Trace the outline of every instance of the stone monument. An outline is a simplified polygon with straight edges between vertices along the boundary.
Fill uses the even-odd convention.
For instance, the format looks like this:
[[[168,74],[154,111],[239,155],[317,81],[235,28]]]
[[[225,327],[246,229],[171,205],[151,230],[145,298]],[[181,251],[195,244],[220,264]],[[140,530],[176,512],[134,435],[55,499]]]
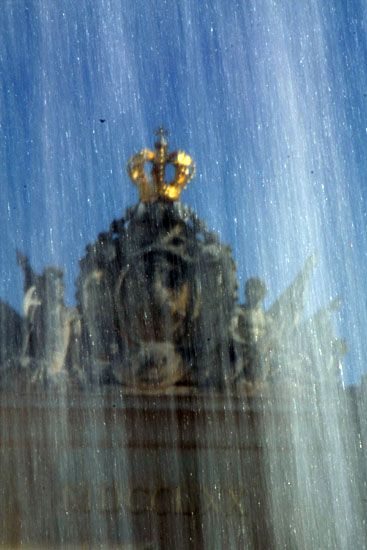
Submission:
[[[1,347],[0,384],[3,398],[0,407],[1,484],[7,502],[0,512],[0,542],[10,547],[20,545],[130,544],[140,548],[199,548],[220,541],[262,549],[271,544],[272,530],[268,518],[261,459],[261,433],[268,413],[267,404],[292,378],[300,387],[300,396],[306,385],[315,383],[313,335],[317,332],[326,370],[337,370],[343,351],[343,342],[334,337],[331,318],[336,302],[305,320],[304,303],[307,284],[315,261],[310,257],[293,283],[268,310],[264,310],[265,282],[253,277],[245,285],[245,304],[238,304],[236,271],[231,252],[180,199],[181,192],[196,173],[193,159],[183,151],[169,152],[166,132],[158,130],[154,150],[144,149],[128,161],[128,174],[138,189],[141,200],[90,245],[80,263],[76,308],[68,308],[64,302],[63,274],[58,268],[48,267],[41,275],[34,272],[27,258],[18,251],[18,261],[24,273],[24,311],[21,317],[5,303],[0,303]],[[286,426],[276,428],[278,441],[286,442],[290,432]],[[167,166],[173,166],[173,181],[166,180]]]

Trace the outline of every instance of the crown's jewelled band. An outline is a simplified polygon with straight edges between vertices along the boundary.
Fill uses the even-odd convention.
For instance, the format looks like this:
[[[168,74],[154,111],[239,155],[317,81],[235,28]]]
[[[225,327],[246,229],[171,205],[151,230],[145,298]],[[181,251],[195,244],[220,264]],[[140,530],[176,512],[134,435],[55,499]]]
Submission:
[[[182,191],[195,175],[195,164],[192,158],[183,151],[175,151],[168,154],[168,147],[167,142],[156,142],[155,151],[144,149],[129,159],[127,167],[128,173],[133,182],[138,188],[141,202],[151,203],[160,200],[177,201]],[[174,178],[170,181],[165,181],[165,172],[168,165],[172,165],[175,169]],[[151,164],[151,171],[149,176],[146,171],[146,164]]]

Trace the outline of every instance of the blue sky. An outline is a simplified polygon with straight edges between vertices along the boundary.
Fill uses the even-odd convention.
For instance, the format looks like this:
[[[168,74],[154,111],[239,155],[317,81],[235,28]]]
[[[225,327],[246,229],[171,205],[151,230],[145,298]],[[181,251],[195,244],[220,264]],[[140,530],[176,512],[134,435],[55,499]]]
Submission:
[[[337,320],[339,332],[349,341],[348,381],[356,381],[365,369],[367,250],[366,233],[367,209],[366,162],[367,142],[367,96],[366,51],[367,9],[363,1],[305,2],[262,0],[163,1],[141,0],[2,0],[0,17],[0,226],[2,234],[0,252],[0,297],[21,309],[22,283],[15,257],[16,247],[28,254],[37,271],[50,264],[64,268],[67,301],[73,304],[74,282],[85,247],[138,197],[127,177],[125,166],[130,154],[153,144],[153,130],[162,123],[170,130],[172,147],[185,149],[196,159],[197,176],[182,197],[233,250],[242,287],[247,276],[261,275],[269,286],[268,304],[289,284],[310,253],[317,252],[318,262],[310,291],[310,312],[338,294],[345,300]]]

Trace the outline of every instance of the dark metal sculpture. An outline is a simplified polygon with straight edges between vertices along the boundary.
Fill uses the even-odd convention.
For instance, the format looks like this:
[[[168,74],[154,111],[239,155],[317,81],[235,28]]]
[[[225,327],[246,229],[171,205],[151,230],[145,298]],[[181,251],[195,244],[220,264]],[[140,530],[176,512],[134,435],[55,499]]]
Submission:
[[[218,239],[191,210],[177,201],[183,188],[193,176],[195,168],[192,159],[183,151],[169,152],[166,134],[160,129],[154,151],[144,150],[130,159],[127,170],[140,192],[140,201],[135,207],[128,209],[124,218],[113,222],[108,232],[100,234],[96,242],[87,247],[86,256],[80,261],[80,273],[77,283],[77,308],[67,308],[64,303],[63,273],[56,268],[47,268],[41,276],[33,271],[27,258],[18,252],[18,261],[24,273],[24,318],[20,317],[3,303],[1,321],[11,328],[13,337],[2,351],[2,385],[9,385],[9,380],[21,375],[29,384],[56,385],[70,384],[87,385],[116,384],[138,391],[172,391],[182,387],[222,390],[252,394],[262,392],[278,382],[307,372],[308,381],[315,375],[314,365],[320,362],[316,356],[322,350],[322,360],[326,368],[332,369],[339,364],[344,345],[333,336],[331,318],[335,303],[308,320],[303,319],[305,290],[315,261],[310,259],[293,283],[268,311],[262,305],[266,292],[265,284],[257,278],[248,279],[245,289],[246,304],[238,305],[236,271],[230,248],[220,243]],[[174,178],[167,183],[164,172],[170,163],[176,168]],[[145,163],[151,164],[151,175],[145,172]]]
[[[99,379],[114,381],[143,389],[168,387],[176,383],[195,386],[223,385],[231,370],[229,326],[234,313],[237,287],[234,264],[228,247],[223,247],[190,210],[178,204],[157,201],[153,204],[141,203],[128,211],[126,218],[112,224],[110,233],[101,235],[96,244],[89,248],[87,255],[81,262],[81,274],[78,281],[78,303],[83,323],[83,349]]]

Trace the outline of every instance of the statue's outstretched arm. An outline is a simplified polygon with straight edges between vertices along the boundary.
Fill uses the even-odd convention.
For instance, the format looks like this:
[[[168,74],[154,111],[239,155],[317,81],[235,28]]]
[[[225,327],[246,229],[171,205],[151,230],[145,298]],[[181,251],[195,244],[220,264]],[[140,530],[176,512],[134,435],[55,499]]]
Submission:
[[[19,250],[16,250],[17,263],[21,268],[23,272],[24,276],[24,292],[27,292],[31,286],[35,285],[37,279],[37,275],[33,270],[30,263],[29,258],[25,255]]]

